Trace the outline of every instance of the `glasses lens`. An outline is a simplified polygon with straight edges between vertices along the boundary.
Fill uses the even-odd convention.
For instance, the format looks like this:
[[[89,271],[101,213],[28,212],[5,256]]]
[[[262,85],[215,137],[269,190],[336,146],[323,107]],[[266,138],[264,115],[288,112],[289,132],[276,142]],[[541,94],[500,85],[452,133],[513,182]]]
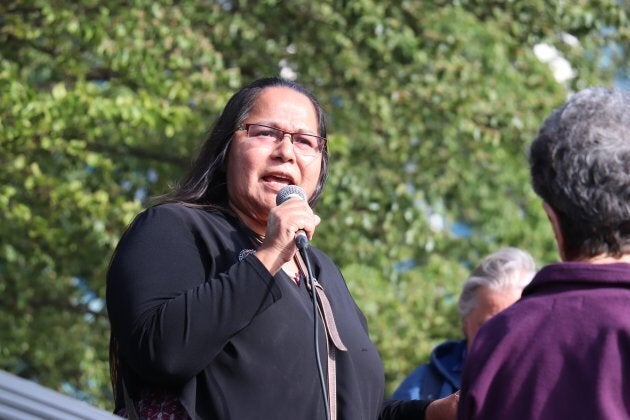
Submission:
[[[255,137],[263,139],[267,139],[275,141],[283,139],[283,133],[279,130],[274,128],[256,124],[250,124],[248,127],[248,137]]]
[[[325,139],[315,135],[300,133],[289,133],[279,129],[258,124],[248,124],[247,127],[248,133],[248,137],[257,139],[264,142],[281,142],[284,138],[285,134],[292,134],[292,142],[294,151],[299,154],[306,156],[315,156],[323,150]]]
[[[298,133],[293,135],[293,141],[294,149],[298,152],[307,155],[312,156],[318,154],[321,150],[320,144],[321,138],[317,136],[306,134]]]

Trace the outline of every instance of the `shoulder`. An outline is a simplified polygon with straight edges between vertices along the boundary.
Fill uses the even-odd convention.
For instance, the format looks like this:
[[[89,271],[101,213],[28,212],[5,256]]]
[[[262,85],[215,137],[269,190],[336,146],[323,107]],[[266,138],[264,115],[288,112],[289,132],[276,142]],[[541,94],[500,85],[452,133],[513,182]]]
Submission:
[[[177,224],[194,225],[210,221],[211,222],[226,221],[226,216],[219,211],[213,210],[208,210],[198,207],[193,207],[178,203],[167,203],[153,206],[146,209],[137,215],[132,224]]]
[[[439,344],[433,349],[432,353],[437,357],[441,359],[447,357],[453,358],[458,360],[464,356],[466,351],[467,345],[465,338],[464,340],[451,340],[445,341]]]
[[[141,243],[147,246],[159,246],[165,242],[176,240],[194,241],[202,234],[211,232],[215,235],[221,236],[234,227],[220,211],[210,211],[200,208],[191,207],[176,203],[168,203],[150,207],[137,214],[122,236],[121,242],[129,242],[132,238],[135,243]]]
[[[314,276],[321,282],[325,289],[329,289],[333,288],[337,293],[350,294],[343,275],[338,267],[330,257],[323,251],[311,245],[308,250],[309,261],[310,261]]]
[[[534,310],[525,310],[531,305],[524,305],[519,301],[487,321],[482,325],[476,335],[470,351],[466,357],[466,367],[463,371],[476,372],[472,376],[489,373],[486,363],[490,363],[496,368],[511,361],[524,357],[532,350],[532,342],[539,341],[538,335],[539,327],[548,322],[549,318],[540,309]]]
[[[336,267],[335,263],[332,260],[325,252],[320,249],[310,245],[309,250],[309,256],[315,260],[316,260],[319,265],[323,266]]]
[[[210,211],[200,207],[194,207],[179,203],[167,203],[163,204],[158,204],[148,208],[139,214],[144,214],[148,217],[182,218],[207,217],[220,217],[223,215],[218,211]]]

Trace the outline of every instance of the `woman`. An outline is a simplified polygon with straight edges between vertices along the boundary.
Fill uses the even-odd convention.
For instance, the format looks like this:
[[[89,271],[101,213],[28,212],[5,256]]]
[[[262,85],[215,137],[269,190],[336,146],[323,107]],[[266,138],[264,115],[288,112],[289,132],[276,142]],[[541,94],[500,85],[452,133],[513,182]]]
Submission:
[[[316,98],[298,83],[274,78],[258,80],[234,94],[216,123],[188,177],[162,203],[141,213],[123,236],[112,260],[107,279],[107,304],[112,330],[112,377],[116,398],[116,413],[130,416],[134,410],[141,418],[172,413],[175,418],[230,419],[325,419],[328,404],[340,419],[377,419],[382,405],[384,375],[379,356],[368,335],[365,319],[353,300],[339,270],[323,252],[311,246],[308,250],[314,273],[329,300],[342,344],[335,356],[336,398],[324,399],[323,381],[315,356],[314,315],[311,296],[296,260],[295,234],[301,229],[311,239],[320,220],[311,209],[321,194],[327,175],[328,155],[324,114]],[[331,342],[318,315],[318,351],[324,371],[331,372],[326,362]],[[305,191],[309,202],[294,198],[276,206],[277,193],[288,184],[298,185]],[[402,411],[400,407],[393,407],[390,412]]]

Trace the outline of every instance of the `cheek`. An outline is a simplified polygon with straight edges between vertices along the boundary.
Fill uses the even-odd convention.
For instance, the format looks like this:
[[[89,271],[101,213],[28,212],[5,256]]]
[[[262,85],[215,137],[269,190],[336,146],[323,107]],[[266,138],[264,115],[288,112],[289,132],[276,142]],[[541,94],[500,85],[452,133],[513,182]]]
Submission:
[[[236,143],[238,144],[233,144],[233,146],[229,152],[228,158],[227,175],[228,183],[232,186],[242,183],[243,180],[256,169],[257,156],[258,156],[255,149]]]
[[[229,194],[233,196],[240,196],[247,188],[248,181],[248,176],[252,171],[252,164],[246,153],[245,153],[239,148],[235,148],[230,151],[228,156],[226,172],[226,177]]]
[[[318,183],[322,168],[321,160],[317,160],[309,164],[301,166],[302,180],[302,186],[306,191],[308,196],[311,196],[315,191]]]

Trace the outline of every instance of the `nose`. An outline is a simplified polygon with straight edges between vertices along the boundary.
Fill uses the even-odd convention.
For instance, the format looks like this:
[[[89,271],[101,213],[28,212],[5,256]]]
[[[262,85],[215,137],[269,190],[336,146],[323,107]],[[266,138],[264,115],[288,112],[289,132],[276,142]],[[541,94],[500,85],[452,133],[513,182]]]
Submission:
[[[282,138],[276,142],[276,147],[273,149],[276,155],[283,160],[287,161],[291,161],[295,160],[295,152],[293,146],[293,140],[292,135],[288,133],[284,133]],[[284,140],[288,138],[289,142]]]
[[[283,143],[285,138],[288,137],[291,144],[293,144],[293,134],[289,133],[283,133],[282,140],[281,138],[280,142]]]

